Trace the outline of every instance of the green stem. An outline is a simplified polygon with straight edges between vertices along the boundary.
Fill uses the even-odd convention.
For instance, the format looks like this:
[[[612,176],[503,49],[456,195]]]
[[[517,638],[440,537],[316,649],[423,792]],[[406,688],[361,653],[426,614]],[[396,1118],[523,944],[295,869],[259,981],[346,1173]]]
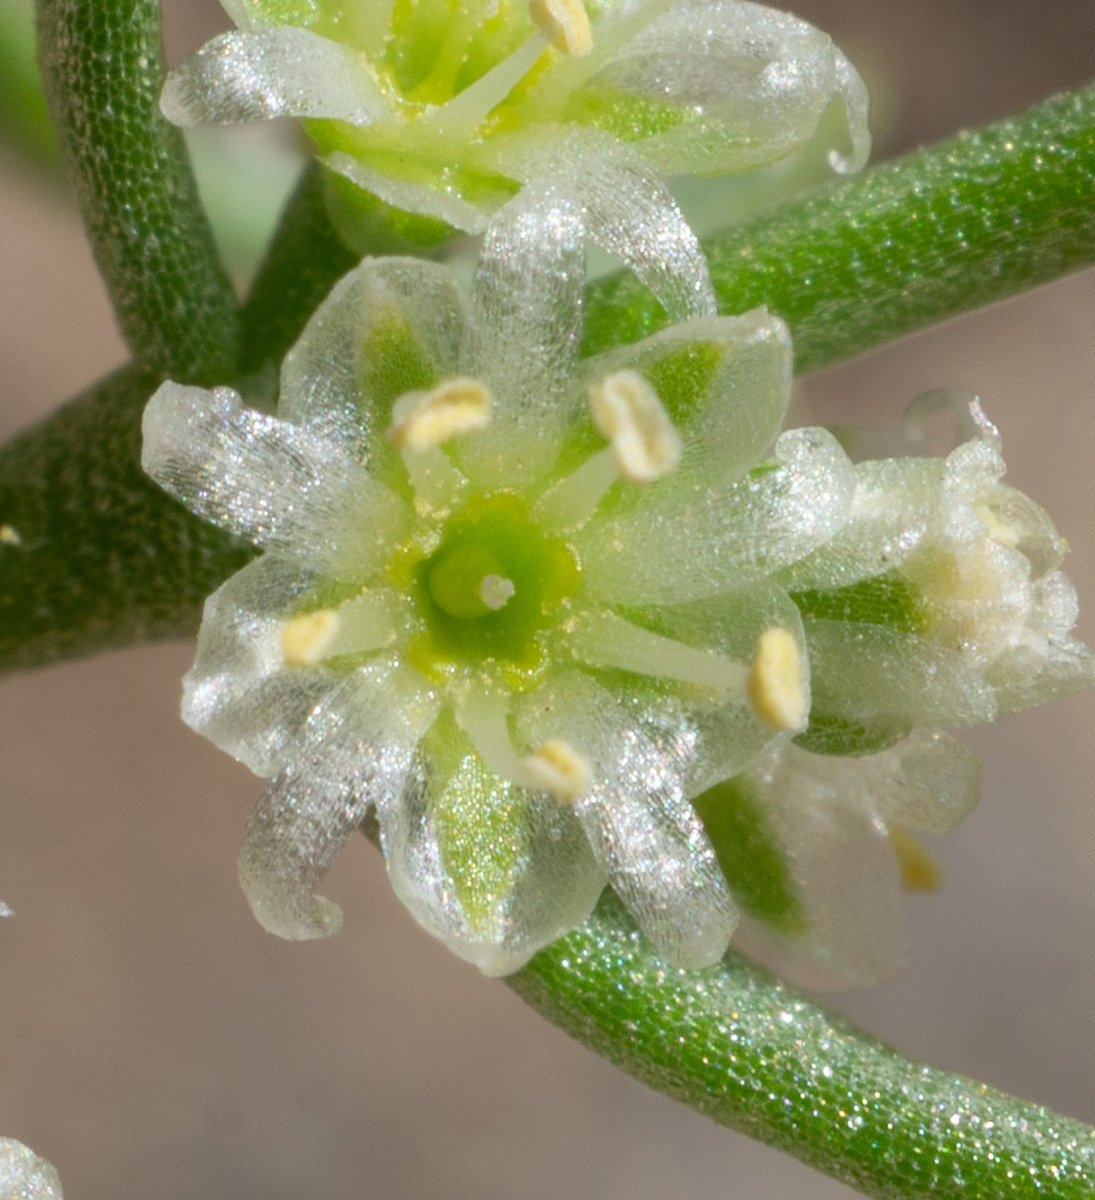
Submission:
[[[97,649],[194,633],[203,599],[254,553],[195,518],[153,484],[139,468],[141,411],[160,377],[132,366],[105,380],[0,450],[0,667],[20,669]]]
[[[199,201],[181,135],[159,115],[158,100],[164,75],[158,0],[38,0],[38,31],[44,84],[74,183],[95,257],[109,289],[121,328],[138,361],[184,380],[210,382],[230,376],[236,355],[236,302]]]
[[[1035,1200],[1089,1200],[1095,1193],[1095,1130],[974,1082],[911,1062],[736,956],[705,972],[676,972],[655,958],[615,901],[609,896],[585,925],[542,952],[509,982],[522,997],[554,1023],[640,1080],[724,1124],[781,1149],[878,1200]]]
[[[808,372],[1095,263],[1092,180],[1095,176],[1095,86],[1050,100],[1022,114],[874,168],[854,180],[837,182],[781,209],[715,235],[704,243],[722,312],[737,313],[764,304],[788,321],[794,336],[797,370]],[[642,337],[665,322],[659,304],[628,275],[618,274],[590,288],[585,347],[592,352]]]
[[[304,170],[290,199],[241,313],[241,368],[246,373],[256,372],[266,363],[277,365],[294,343],[311,315],[339,278],[356,265],[356,256],[347,248],[328,219],[322,167],[314,163]]]

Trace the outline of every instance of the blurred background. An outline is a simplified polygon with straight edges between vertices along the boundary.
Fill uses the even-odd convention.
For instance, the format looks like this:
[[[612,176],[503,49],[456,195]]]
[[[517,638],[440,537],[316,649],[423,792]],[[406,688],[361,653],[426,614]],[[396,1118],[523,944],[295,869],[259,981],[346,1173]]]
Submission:
[[[8,678],[0,687],[0,895],[17,913],[0,924],[0,1133],[26,1141],[58,1166],[70,1200],[147,1196],[163,1200],[433,1200],[652,1200],[700,1197],[838,1200],[854,1193],[639,1086],[541,1020],[499,983],[482,978],[417,929],[392,896],[379,857],[362,839],[340,858],[327,887],[347,912],[343,934],[325,943],[284,944],[254,924],[235,882],[235,854],[260,782],[180,724],[177,695],[192,647],[163,644]],[[967,735],[986,760],[983,803],[961,830],[936,846],[949,880],[940,894],[908,898],[910,966],[895,982],[831,998],[834,1005],[909,1054],[1095,1122],[1095,870],[1095,696],[1084,696]],[[893,421],[919,391],[942,384],[979,393],[1004,436],[1011,481],[1045,504],[1074,548],[1068,568],[1086,606],[1080,634],[1095,642],[1095,524],[1092,519],[1095,430],[1095,274],[1087,273],[811,378],[802,386],[806,409],[816,419]],[[999,117],[1095,76],[1095,9],[1089,0],[800,0],[794,10],[832,34],[871,82],[876,104],[876,159]],[[0,434],[14,433],[125,358],[71,205],[7,156],[0,159]],[[208,0],[176,0],[167,13],[171,61],[228,23]]]

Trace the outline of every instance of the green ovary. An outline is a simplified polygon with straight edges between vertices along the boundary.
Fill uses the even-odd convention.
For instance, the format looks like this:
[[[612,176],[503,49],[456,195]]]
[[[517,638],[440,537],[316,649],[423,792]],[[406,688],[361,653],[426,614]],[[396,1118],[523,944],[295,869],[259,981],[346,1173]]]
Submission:
[[[545,635],[554,623],[562,606],[577,590],[580,572],[573,550],[562,540],[544,535],[530,518],[523,500],[510,494],[497,494],[471,503],[446,523],[436,550],[420,563],[416,572],[420,605],[427,630],[414,655],[418,666],[431,674],[442,673],[449,664],[477,664],[491,659],[534,675],[543,665]]]

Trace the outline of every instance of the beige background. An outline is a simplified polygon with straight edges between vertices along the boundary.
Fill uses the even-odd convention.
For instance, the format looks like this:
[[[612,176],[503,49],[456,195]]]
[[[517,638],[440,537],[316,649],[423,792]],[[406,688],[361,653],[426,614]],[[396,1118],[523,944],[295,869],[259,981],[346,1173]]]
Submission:
[[[0,1133],[25,1139],[59,1165],[70,1200],[112,1200],[129,1195],[181,1200],[349,1200],[354,1196],[462,1200],[848,1197],[852,1193],[639,1087],[541,1021],[499,984],[481,978],[415,929],[390,894],[379,858],[362,842],[340,859],[329,885],[348,913],[344,934],[324,944],[284,945],[253,924],[233,877],[242,824],[260,785],[177,721],[178,681],[191,651],[176,645],[146,648],[10,679],[0,686],[0,894],[18,913],[0,926]],[[912,1053],[1095,1122],[1095,962],[1094,697],[1086,696],[970,735],[986,759],[984,803],[963,829],[940,845],[950,882],[938,897],[909,899],[912,963],[898,981],[838,1001],[845,1010]],[[1012,481],[1037,495],[1075,547],[1070,569],[1087,607],[1082,632],[1095,641],[1095,527],[1091,520],[1095,436],[1095,279],[1090,273],[812,379],[806,395],[826,413],[892,419],[920,389],[944,384],[979,391],[1004,433]],[[883,153],[1000,115],[1095,74],[1095,10],[1089,1],[817,0],[797,10],[827,28],[889,93],[879,92]],[[71,214],[16,177],[8,160],[0,164],[0,433],[13,431],[124,358],[107,306]],[[189,49],[224,19],[195,0],[171,19],[173,46]]]

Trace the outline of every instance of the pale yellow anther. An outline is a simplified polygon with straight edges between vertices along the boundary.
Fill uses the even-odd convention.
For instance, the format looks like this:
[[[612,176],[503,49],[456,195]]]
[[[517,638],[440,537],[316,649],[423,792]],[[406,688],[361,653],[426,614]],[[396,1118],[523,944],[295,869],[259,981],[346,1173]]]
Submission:
[[[561,52],[574,57],[584,57],[591,52],[593,44],[592,26],[584,4],[579,0],[530,0],[529,11],[531,18],[540,30],[549,36],[554,47]]]
[[[0,544],[12,546],[18,546],[22,544],[22,538],[16,529],[7,523],[0,526]]]
[[[746,680],[746,695],[756,716],[772,728],[787,732],[801,731],[806,727],[809,713],[809,699],[804,660],[798,643],[790,631],[777,625],[763,632],[758,640],[756,654]]]
[[[488,424],[491,402],[490,390],[476,379],[458,377],[442,381],[432,389],[407,392],[394,403],[388,437],[400,450],[419,451],[442,444],[450,438],[482,428]]]
[[[891,827],[887,832],[897,857],[903,886],[907,891],[922,892],[934,892],[941,888],[943,881],[942,869],[920,841],[899,827]]]
[[[590,771],[587,761],[566,742],[558,739],[547,740],[530,756],[524,759],[523,763],[529,783],[532,787],[549,792],[559,800],[570,801],[578,799],[590,786]]]
[[[479,590],[479,596],[483,604],[489,609],[496,611],[504,607],[515,594],[515,586],[510,579],[496,574],[487,574],[482,580]]]
[[[974,511],[985,526],[992,540],[1003,546],[1013,549],[1019,547],[1020,537],[1019,532],[1011,525],[1006,523],[999,518],[987,504],[979,504],[974,506]]]
[[[340,619],[333,610],[318,610],[291,618],[281,626],[281,650],[285,665],[298,667],[313,666],[321,660],[334,641],[340,627]]]
[[[610,442],[616,465],[621,475],[630,482],[640,484],[652,482],[671,472],[679,462],[681,454],[680,438],[656,392],[642,375],[632,369],[623,369],[607,376],[590,390],[589,401],[595,425]]]

